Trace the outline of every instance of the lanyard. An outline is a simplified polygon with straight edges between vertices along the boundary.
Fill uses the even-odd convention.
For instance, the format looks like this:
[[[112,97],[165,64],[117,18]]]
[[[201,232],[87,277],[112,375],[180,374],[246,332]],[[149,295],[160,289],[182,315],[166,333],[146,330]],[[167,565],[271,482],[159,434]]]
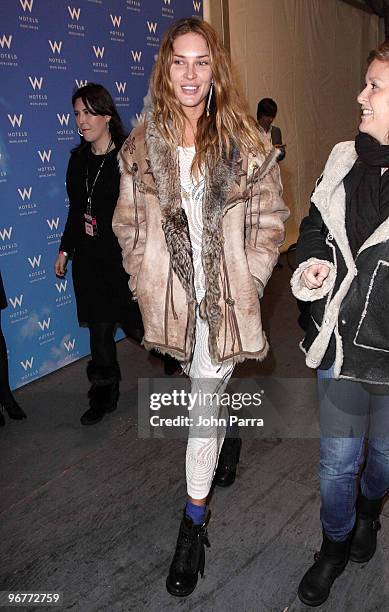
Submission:
[[[97,180],[104,165],[106,158],[108,152],[113,142],[112,137],[104,154],[102,161],[95,177],[92,185],[89,190],[89,171],[90,149],[88,155],[88,160],[86,174],[86,182],[87,204],[87,214],[91,216],[92,214],[92,197]]]

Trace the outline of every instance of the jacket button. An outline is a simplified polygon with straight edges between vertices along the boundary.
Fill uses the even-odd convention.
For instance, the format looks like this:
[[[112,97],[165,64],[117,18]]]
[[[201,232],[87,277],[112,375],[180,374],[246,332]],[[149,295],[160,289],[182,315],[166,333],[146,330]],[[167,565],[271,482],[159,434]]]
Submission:
[[[358,275],[358,271],[356,268],[354,271],[354,275],[357,276]]]
[[[341,321],[342,325],[346,325],[346,320],[345,319],[341,319]]]
[[[328,240],[331,241],[333,240],[333,236],[330,232],[328,235]]]
[[[329,319],[327,318],[325,319],[324,320],[324,324],[327,325],[329,324]]]

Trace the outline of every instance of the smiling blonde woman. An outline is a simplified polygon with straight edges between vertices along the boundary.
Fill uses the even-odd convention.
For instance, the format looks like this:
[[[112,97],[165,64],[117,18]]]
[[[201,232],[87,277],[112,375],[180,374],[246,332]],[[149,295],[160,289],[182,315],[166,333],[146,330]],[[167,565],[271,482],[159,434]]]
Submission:
[[[192,383],[192,391],[222,392],[236,363],[248,359],[263,360],[268,350],[268,344],[261,325],[260,298],[278,257],[278,248],[284,238],[284,222],[289,214],[283,202],[276,150],[266,156],[255,121],[249,114],[233,82],[229,58],[212,27],[197,19],[185,19],[172,24],[164,36],[151,81],[153,109],[145,125],[135,128],[120,152],[122,178],[119,198],[113,221],[113,227],[123,251],[123,264],[130,277],[131,290],[138,300],[145,328],[144,346],[169,354],[181,362]],[[224,426],[205,425],[197,428],[190,427],[186,458],[188,500],[180,527],[176,549],[166,583],[169,593],[176,596],[189,595],[195,588],[199,573],[204,571],[204,545],[208,544],[206,525],[206,503],[220,455],[216,483],[225,486],[233,482],[241,444],[240,438],[225,438]],[[196,423],[202,413],[205,423],[214,423],[213,417],[221,416],[216,405],[210,404],[205,407],[195,405],[191,415]]]

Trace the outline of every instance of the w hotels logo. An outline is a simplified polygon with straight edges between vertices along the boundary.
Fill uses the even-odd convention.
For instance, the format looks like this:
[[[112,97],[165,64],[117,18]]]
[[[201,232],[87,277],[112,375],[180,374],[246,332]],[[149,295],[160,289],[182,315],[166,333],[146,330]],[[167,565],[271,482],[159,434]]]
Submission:
[[[27,371],[28,369],[32,369],[34,359],[33,355],[30,359],[26,359],[25,361],[21,361],[20,363],[24,370]]]
[[[75,79],[75,81],[78,89],[79,88],[80,88],[86,85],[89,82],[86,80],[81,80]]]
[[[115,82],[115,83],[118,93],[123,93],[124,95],[126,88],[127,82]]]
[[[16,124],[19,127],[21,127],[22,120],[23,118],[23,114],[10,116],[12,115],[8,114],[8,118],[13,128],[15,128]]]
[[[29,201],[30,200],[32,191],[32,187],[31,186],[28,188],[23,187],[22,189],[20,188],[18,188],[18,192],[22,200],[25,201],[26,197]]]
[[[40,90],[41,90],[43,81],[43,77],[41,77],[38,79],[39,78],[35,76],[35,77],[30,76],[28,77],[31,85],[34,90],[34,92],[37,88]]]
[[[102,59],[104,55],[105,49],[104,47],[101,47],[93,45],[93,50],[95,54],[96,58],[100,58]]]
[[[65,126],[64,125],[68,126],[70,115],[69,113],[65,115],[66,114],[58,114],[57,112],[57,117],[59,122],[61,126]]]
[[[139,62],[141,61],[142,53],[142,51],[137,51],[131,50],[131,53],[134,61]]]
[[[42,163],[46,162],[45,161],[49,163],[50,162],[52,150],[51,149],[47,151],[45,150],[42,151],[38,150],[38,153]]]
[[[20,296],[15,296],[15,298],[14,299],[10,298],[9,299],[10,304],[12,305],[13,309],[16,309],[16,307],[20,308],[22,307],[23,297],[24,297],[23,294],[18,295]]]
[[[5,239],[10,240],[11,240],[12,232],[13,228],[11,225],[8,229],[6,228],[2,228],[4,229],[0,230],[0,238],[1,238],[3,242]]]
[[[46,329],[48,330],[50,326],[51,318],[49,317],[46,321],[45,319],[42,321],[38,321],[38,324],[42,332],[43,331]]]
[[[56,288],[58,292],[58,293],[65,292],[66,292],[67,288],[67,279],[58,283],[55,283]]]
[[[71,339],[73,340],[66,341],[63,343],[67,351],[69,352],[74,349],[75,343],[75,338]]]
[[[115,27],[120,28],[121,22],[122,17],[121,16],[117,16],[110,14],[111,21],[114,28]]]
[[[158,23],[156,22],[151,22],[147,21],[147,25],[149,30],[150,35],[151,33],[155,34],[157,27]]]
[[[40,267],[41,259],[42,255],[41,254],[37,256],[35,256],[31,259],[32,258],[28,257],[28,260],[32,268],[35,269],[35,267]]]
[[[7,36],[3,34],[0,38],[0,45],[3,50],[5,46],[9,49],[10,49],[13,36],[11,35]]]
[[[50,40],[48,41],[51,48],[53,54],[55,54],[57,52],[59,54],[61,53],[62,45],[62,41],[56,42],[58,41],[52,41]]]
[[[33,4],[34,0],[20,0],[20,3],[23,10],[25,12],[27,7],[30,13],[32,12]]]
[[[199,13],[201,8],[201,1],[199,1],[193,0],[193,7],[195,11]]]
[[[170,6],[171,2],[171,0],[164,0],[164,4]]]
[[[80,17],[80,13],[81,9],[79,8],[75,8],[68,5],[68,9],[71,19],[76,20],[78,21]]]
[[[51,231],[54,229],[52,228],[58,229],[59,221],[59,217],[55,218],[57,219],[52,218],[50,221],[50,219],[46,219],[48,225]]]

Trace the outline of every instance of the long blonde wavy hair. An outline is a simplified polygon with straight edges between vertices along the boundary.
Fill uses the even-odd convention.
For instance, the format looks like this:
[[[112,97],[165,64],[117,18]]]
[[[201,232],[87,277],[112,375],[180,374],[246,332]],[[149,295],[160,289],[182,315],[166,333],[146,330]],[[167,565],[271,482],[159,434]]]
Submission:
[[[197,18],[188,18],[175,21],[164,34],[150,81],[150,89],[154,107],[153,116],[156,128],[164,139],[174,147],[184,144],[183,139],[186,117],[175,95],[170,76],[170,70],[173,60],[173,45],[176,38],[187,33],[195,33],[201,35],[208,44],[214,87],[209,117],[205,111],[198,120],[195,138],[196,153],[191,169],[196,175],[204,166],[212,171],[221,156],[229,158],[233,144],[246,154],[250,152],[263,152],[263,146],[256,122],[249,113],[247,104],[233,79],[230,59],[215,30],[208,23]]]

